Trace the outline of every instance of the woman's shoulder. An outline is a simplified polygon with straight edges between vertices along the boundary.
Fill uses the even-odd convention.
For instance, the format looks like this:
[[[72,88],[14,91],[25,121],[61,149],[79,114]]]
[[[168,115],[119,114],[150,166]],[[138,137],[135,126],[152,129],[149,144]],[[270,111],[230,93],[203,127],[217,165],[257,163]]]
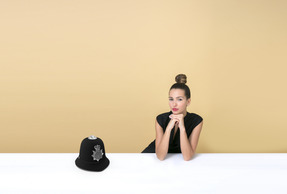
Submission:
[[[188,113],[188,115],[189,119],[194,120],[196,120],[200,122],[204,119],[198,114],[196,113]]]
[[[160,113],[162,114],[157,115],[157,118],[168,118],[170,114],[172,114],[171,110],[170,112]]]
[[[165,128],[165,124],[166,124],[169,118],[169,115],[173,112],[169,111],[171,112],[167,112],[159,114],[156,118],[157,121],[162,128]]]

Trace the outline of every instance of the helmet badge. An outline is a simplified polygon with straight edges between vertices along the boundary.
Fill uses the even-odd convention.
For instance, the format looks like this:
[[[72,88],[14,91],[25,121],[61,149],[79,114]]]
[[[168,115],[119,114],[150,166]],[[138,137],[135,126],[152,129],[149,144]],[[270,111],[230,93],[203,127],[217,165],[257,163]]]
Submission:
[[[103,152],[101,148],[100,150],[100,145],[96,145],[95,147],[94,145],[95,151],[94,150],[92,155],[90,155],[94,158],[92,159],[95,160],[100,161],[98,160],[102,159],[103,155]]]

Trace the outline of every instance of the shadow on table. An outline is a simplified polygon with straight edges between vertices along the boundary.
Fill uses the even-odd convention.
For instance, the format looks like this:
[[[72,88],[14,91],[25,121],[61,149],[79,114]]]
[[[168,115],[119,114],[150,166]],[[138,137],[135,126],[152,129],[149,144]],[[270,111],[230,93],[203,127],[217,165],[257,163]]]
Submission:
[[[165,159],[170,159],[171,158],[176,156],[174,155],[183,155],[180,153],[175,153],[177,154],[170,153],[168,154],[167,155]],[[200,156],[197,152],[196,155],[195,153],[191,160],[193,160],[197,158],[197,157],[201,157]]]

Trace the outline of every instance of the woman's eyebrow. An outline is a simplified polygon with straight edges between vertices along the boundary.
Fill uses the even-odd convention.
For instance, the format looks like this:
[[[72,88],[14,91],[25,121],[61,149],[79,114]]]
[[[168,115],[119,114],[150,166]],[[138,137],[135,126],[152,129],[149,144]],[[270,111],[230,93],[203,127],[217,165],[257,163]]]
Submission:
[[[183,96],[177,96],[179,97],[175,97],[178,98],[183,98]],[[168,98],[172,98],[174,97],[170,97]]]

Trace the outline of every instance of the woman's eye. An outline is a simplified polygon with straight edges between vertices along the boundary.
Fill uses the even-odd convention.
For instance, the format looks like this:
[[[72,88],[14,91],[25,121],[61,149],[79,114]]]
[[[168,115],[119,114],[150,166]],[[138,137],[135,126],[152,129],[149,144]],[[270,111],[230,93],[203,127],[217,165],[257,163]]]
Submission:
[[[169,99],[169,101],[173,101],[173,99]]]
[[[179,99],[179,101],[182,101],[182,99]]]

